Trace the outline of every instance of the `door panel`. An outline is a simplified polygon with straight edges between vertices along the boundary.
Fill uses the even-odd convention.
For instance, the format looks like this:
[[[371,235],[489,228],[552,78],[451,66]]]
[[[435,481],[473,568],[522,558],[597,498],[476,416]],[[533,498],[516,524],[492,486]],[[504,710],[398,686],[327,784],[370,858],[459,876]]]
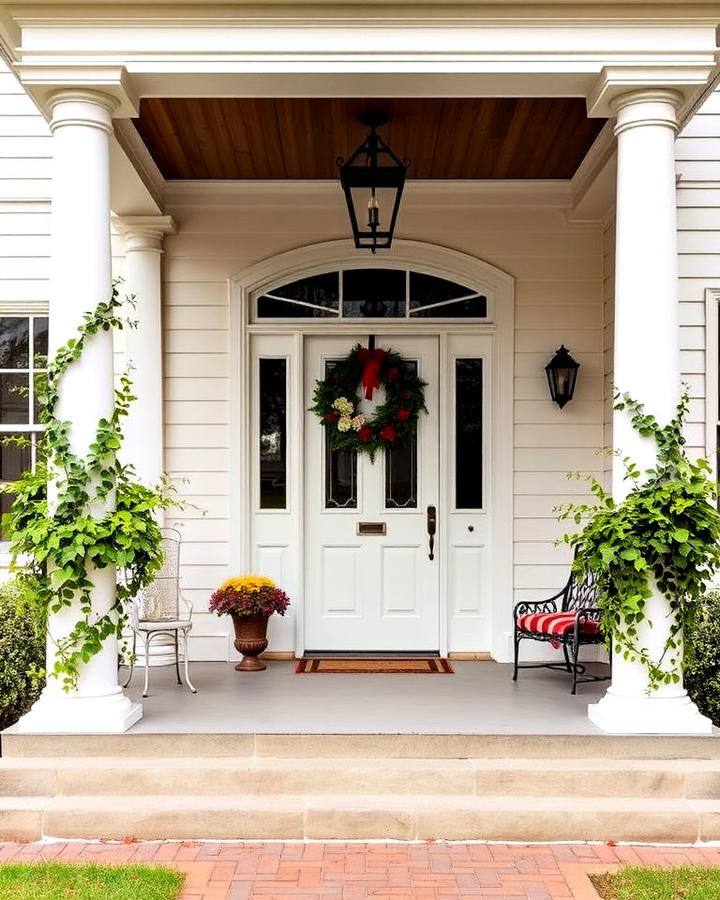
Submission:
[[[427,382],[426,401],[429,413],[419,418],[416,451],[399,451],[388,464],[381,453],[372,464],[366,455],[330,455],[324,430],[313,413],[306,412],[305,509],[306,577],[305,648],[310,651],[437,651],[439,647],[439,559],[429,560],[426,513],[427,505],[437,505],[439,458],[438,433],[438,339],[434,336],[377,335],[376,346],[401,352],[406,359],[416,361],[420,375]],[[328,363],[344,357],[357,339],[350,336],[311,337],[305,341],[305,409],[310,408],[316,380],[325,376]],[[386,534],[358,534],[358,524],[364,522],[385,522]]]

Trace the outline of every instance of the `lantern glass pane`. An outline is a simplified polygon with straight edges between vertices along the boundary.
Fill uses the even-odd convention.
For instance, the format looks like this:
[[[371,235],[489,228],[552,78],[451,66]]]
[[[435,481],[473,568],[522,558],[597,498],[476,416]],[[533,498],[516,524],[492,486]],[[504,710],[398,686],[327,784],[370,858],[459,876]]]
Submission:
[[[368,241],[370,247],[372,240],[372,231],[369,227],[369,205],[372,195],[371,189],[367,187],[352,187],[350,193],[359,234],[363,236],[363,241]],[[378,239],[378,243],[385,243],[387,239],[387,232],[389,231],[396,202],[398,190],[394,188],[375,188],[375,200],[377,204],[377,210],[378,232],[386,233],[384,237]]]

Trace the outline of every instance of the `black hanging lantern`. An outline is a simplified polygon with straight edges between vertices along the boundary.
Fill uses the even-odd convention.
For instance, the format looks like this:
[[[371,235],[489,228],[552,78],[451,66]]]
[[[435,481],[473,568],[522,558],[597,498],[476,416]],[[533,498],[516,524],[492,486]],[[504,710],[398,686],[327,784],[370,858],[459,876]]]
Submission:
[[[370,249],[374,254],[377,248],[386,249],[391,247],[401,198],[407,171],[410,161],[406,158],[401,160],[377,134],[376,129],[387,122],[388,117],[384,112],[368,111],[359,116],[359,121],[370,129],[370,134],[346,161],[342,156],[338,158],[341,185],[344,191],[356,247]]]
[[[577,373],[580,366],[572,357],[566,347],[562,344],[550,362],[545,367],[552,400],[558,404],[561,409],[573,398],[577,377]]]

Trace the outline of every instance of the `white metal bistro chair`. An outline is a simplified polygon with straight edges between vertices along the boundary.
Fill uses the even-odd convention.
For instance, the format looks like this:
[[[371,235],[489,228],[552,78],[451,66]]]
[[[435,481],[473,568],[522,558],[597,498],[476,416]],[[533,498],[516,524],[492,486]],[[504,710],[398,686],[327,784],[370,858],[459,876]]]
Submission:
[[[129,620],[133,633],[132,655],[129,664],[129,672],[123,688],[129,684],[133,674],[135,654],[138,634],[142,635],[145,643],[145,675],[143,697],[148,697],[150,650],[151,641],[158,635],[167,635],[174,639],[176,672],[178,684],[182,685],[179,661],[179,639],[182,634],[185,682],[193,693],[197,692],[190,679],[188,652],[188,635],[192,627],[192,605],[182,594],[179,581],[179,566],[181,535],[176,528],[162,528],[163,564],[154,581],[127,602]]]

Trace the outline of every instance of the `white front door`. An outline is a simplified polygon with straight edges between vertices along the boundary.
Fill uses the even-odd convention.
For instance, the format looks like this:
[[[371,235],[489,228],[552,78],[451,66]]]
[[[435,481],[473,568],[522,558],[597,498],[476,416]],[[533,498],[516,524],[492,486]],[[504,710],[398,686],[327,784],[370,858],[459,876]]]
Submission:
[[[306,412],[305,437],[305,650],[310,651],[438,651],[440,645],[439,616],[439,569],[437,538],[431,558],[427,508],[437,508],[439,474],[438,337],[376,334],[376,346],[397,351],[418,366],[418,373],[428,383],[425,390],[428,413],[420,416],[416,442],[377,455],[373,464],[366,455],[330,450],[324,430],[314,413]],[[317,379],[324,378],[334,360],[344,358],[358,339],[352,336],[310,336],[305,339],[304,378],[305,409],[309,409]]]

